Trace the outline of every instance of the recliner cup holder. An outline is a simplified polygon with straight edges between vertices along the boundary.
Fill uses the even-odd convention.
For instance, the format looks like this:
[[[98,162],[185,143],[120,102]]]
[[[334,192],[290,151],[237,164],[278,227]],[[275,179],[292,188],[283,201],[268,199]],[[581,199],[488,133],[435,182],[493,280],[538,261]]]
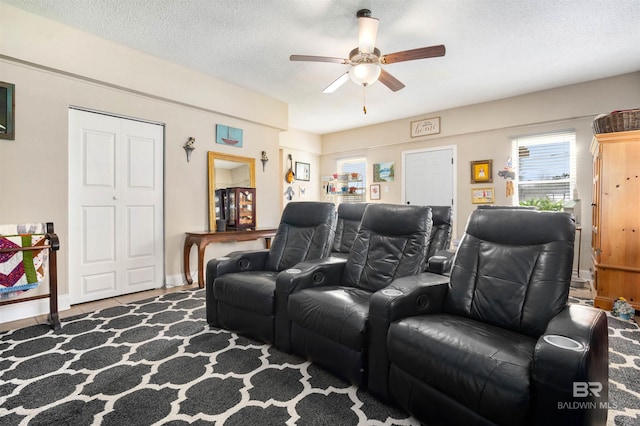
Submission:
[[[289,268],[291,269],[286,269],[285,272],[292,274],[297,274],[302,272],[302,270],[297,268]]]
[[[403,295],[403,292],[399,290],[395,289],[384,289],[380,292],[383,294],[387,296],[399,296]]]
[[[564,336],[556,335],[544,335],[543,337],[544,341],[552,345],[560,348],[565,349],[576,351],[580,351],[584,349],[584,345],[576,340]]]

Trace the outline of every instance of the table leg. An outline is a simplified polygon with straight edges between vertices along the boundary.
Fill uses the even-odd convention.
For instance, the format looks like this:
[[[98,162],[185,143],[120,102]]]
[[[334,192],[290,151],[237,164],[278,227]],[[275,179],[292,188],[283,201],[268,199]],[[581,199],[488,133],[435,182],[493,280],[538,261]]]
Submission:
[[[204,267],[204,258],[206,246],[208,244],[200,242],[198,245],[198,284],[199,288],[205,288]]]
[[[266,249],[270,249],[271,245],[271,237],[265,237],[265,247]]]
[[[187,283],[192,284],[193,282],[190,271],[190,259],[189,261],[190,250],[193,243],[190,237],[186,237],[184,245],[183,254],[183,261],[184,275]]]
[[[49,264],[50,292],[49,296],[50,308],[49,320],[52,327],[56,331],[61,329],[61,325],[59,317],[58,306],[57,265],[57,254],[55,250],[50,250]]]

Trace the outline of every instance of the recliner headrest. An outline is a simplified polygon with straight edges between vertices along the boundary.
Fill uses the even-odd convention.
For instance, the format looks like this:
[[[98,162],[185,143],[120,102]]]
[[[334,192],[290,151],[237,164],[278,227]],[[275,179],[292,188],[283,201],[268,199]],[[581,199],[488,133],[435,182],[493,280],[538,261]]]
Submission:
[[[291,202],[286,205],[281,218],[281,223],[286,223],[286,224],[298,227],[305,227],[314,226],[320,223],[325,222],[329,211],[335,211],[335,206],[333,203],[315,202]]]
[[[428,223],[421,222],[419,230],[416,226],[419,221],[418,218],[423,215],[425,210],[431,210],[431,208],[426,206],[415,206],[397,205],[376,203],[368,205],[362,219],[361,227],[364,227],[376,233],[388,235],[405,235],[412,234],[416,232],[429,231],[431,226],[431,221]],[[406,220],[390,220],[389,217],[401,217]]]
[[[515,245],[530,244],[543,244],[552,241],[568,241],[573,242],[574,236],[575,222],[571,214],[564,212],[557,212],[517,209],[476,209],[470,215],[465,232],[482,240],[503,244]],[[523,228],[523,220],[526,216],[528,226]],[[557,226],[563,222],[565,226]]]
[[[337,214],[339,218],[347,220],[360,221],[368,204],[369,203],[343,203],[338,206]]]

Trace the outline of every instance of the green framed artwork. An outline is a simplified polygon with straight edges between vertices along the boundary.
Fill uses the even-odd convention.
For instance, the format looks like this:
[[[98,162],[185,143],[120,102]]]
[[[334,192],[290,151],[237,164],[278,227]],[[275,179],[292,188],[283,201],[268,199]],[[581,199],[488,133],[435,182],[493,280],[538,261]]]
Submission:
[[[15,140],[15,131],[14,127],[15,119],[14,115],[15,101],[15,85],[10,83],[0,82],[0,139],[4,139]]]
[[[384,162],[380,163],[373,164],[373,182],[389,182],[394,181],[395,169],[395,162]]]

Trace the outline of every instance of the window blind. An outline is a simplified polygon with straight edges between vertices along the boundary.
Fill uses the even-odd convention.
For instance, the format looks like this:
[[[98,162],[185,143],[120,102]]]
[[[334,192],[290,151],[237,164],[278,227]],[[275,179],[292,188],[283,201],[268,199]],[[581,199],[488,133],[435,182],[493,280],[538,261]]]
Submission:
[[[365,157],[359,157],[357,158],[353,158],[343,159],[337,160],[337,169],[339,173],[357,173],[362,177],[362,182],[366,182],[366,175],[367,165]]]
[[[512,139],[512,157],[518,160],[513,162],[516,167],[516,192],[513,199],[518,203],[529,202],[535,199],[549,200],[551,202],[564,202],[573,199],[573,191],[576,186],[576,167],[575,132],[563,132],[559,133],[519,137]]]

